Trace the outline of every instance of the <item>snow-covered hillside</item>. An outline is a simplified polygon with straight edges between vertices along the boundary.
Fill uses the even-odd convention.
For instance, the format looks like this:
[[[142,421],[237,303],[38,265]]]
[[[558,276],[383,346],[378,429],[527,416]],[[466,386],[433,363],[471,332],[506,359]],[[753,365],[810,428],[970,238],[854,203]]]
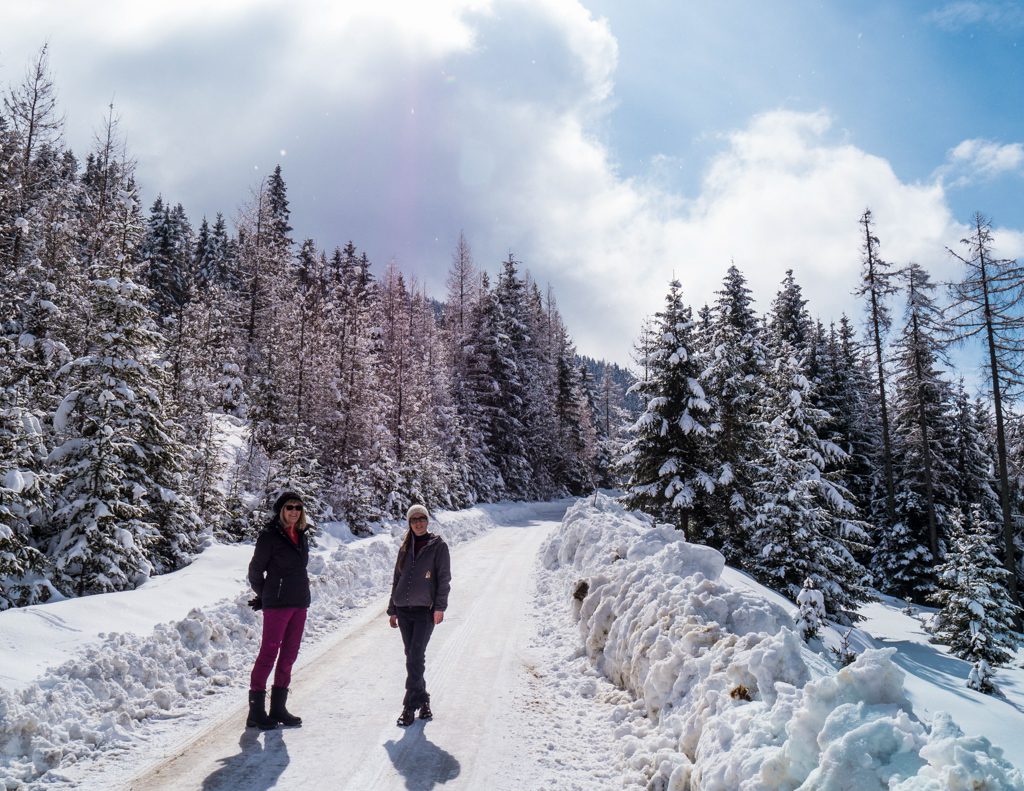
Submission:
[[[543,565],[560,576],[576,612],[587,656],[604,675],[632,693],[644,709],[623,709],[619,733],[634,766],[651,787],[671,789],[767,790],[777,789],[938,791],[942,789],[1024,789],[1024,776],[1004,758],[1004,748],[1020,760],[1024,752],[1020,667],[1001,675],[1008,696],[993,699],[964,688],[964,666],[925,641],[920,629],[872,637],[861,629],[856,640],[862,645],[894,643],[890,648],[864,648],[854,663],[841,670],[800,642],[790,615],[793,605],[734,572],[724,574],[723,556],[710,548],[685,543],[670,526],[652,526],[608,497],[598,496],[573,506],[543,552]],[[891,628],[901,623],[884,604],[873,606],[868,626]],[[955,723],[966,718],[987,736],[964,735]],[[913,696],[922,704],[915,710],[903,668],[913,667]],[[977,715],[981,708],[993,713],[985,728]]]
[[[560,526],[554,522],[569,503],[489,506],[439,515],[435,525],[458,550],[463,575],[453,589],[452,619],[437,634],[427,663],[440,687],[438,721],[401,733],[380,698],[393,684],[399,658],[390,629],[378,628],[397,539],[388,533],[357,541],[340,529],[324,537],[311,565],[315,591],[309,629],[293,684],[304,714],[320,726],[239,742],[242,694],[258,636],[259,617],[245,606],[244,570],[252,547],[213,545],[188,569],[151,579],[144,588],[0,613],[0,788],[116,787],[161,756],[180,756],[196,778],[216,778],[218,788],[246,788],[243,769],[260,765],[261,755],[284,750],[287,764],[259,777],[265,788],[287,788],[299,778],[336,777],[340,757],[347,773],[337,788],[404,788],[434,768],[420,759],[445,755],[444,776],[420,778],[449,788],[610,789],[624,787],[736,791],[779,789],[932,790],[1024,788],[1019,766],[1024,765],[1024,674],[1018,661],[996,674],[1003,696],[985,696],[965,688],[966,665],[926,641],[919,610],[908,614],[892,599],[873,604],[849,642],[860,655],[854,665],[838,670],[826,650],[841,638],[831,629],[809,648],[794,633],[791,603],[724,564],[716,550],[683,542],[681,533],[640,518],[602,494],[572,504]],[[522,603],[496,620],[487,597],[471,589],[470,566],[491,577],[492,590],[522,589]],[[324,750],[324,739],[338,741],[348,726],[365,736],[355,756]],[[531,574],[504,561],[540,545]],[[496,542],[471,541],[501,525],[516,527],[513,535]],[[365,656],[381,656],[380,667],[368,668]],[[502,634],[503,654],[490,636]]]

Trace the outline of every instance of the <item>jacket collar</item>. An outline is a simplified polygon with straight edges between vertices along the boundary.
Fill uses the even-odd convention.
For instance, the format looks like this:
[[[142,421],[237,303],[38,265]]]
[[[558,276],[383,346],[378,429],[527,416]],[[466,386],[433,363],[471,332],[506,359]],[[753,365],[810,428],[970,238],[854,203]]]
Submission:
[[[297,551],[301,552],[305,546],[307,541],[306,535],[306,531],[297,531],[299,539],[297,544],[293,543],[287,534],[282,522],[279,518],[275,518],[274,523],[274,527],[279,535],[283,538],[286,543]]]

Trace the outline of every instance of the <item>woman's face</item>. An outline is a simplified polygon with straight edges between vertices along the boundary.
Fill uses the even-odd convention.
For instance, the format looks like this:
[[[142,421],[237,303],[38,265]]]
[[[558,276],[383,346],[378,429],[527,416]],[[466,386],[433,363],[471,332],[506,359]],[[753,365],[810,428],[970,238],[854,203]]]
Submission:
[[[295,527],[301,517],[303,506],[301,502],[296,500],[286,502],[281,511],[281,519],[286,528],[291,528]]]
[[[414,516],[409,521],[410,527],[415,535],[420,536],[424,535],[427,531],[428,522],[428,518],[423,516]]]

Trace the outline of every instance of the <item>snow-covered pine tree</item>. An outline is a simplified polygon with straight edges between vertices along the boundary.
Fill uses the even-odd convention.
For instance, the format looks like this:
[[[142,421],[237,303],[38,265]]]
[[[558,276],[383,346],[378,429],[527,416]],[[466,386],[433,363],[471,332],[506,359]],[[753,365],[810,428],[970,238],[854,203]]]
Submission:
[[[386,394],[379,384],[379,362],[382,349],[380,330],[379,285],[371,274],[369,260],[350,241],[343,250],[336,251],[328,263],[335,284],[328,294],[325,312],[329,325],[334,369],[330,381],[333,403],[321,444],[320,460],[330,484],[331,504],[357,534],[381,518],[395,481],[387,450],[389,445],[384,418]]]
[[[22,82],[8,90],[0,109],[0,272],[6,291],[0,331],[14,334],[19,367],[18,378],[23,381],[27,407],[39,417],[56,406],[53,372],[68,359],[68,324],[78,318],[81,310],[81,282],[74,259],[74,235],[79,226],[74,217],[77,188],[74,156],[62,149],[63,118],[57,112],[56,93],[48,65],[48,47],[44,45],[31,63]]]
[[[44,421],[54,401],[52,380],[54,372],[68,357],[67,348],[49,335],[58,308],[49,300],[51,285],[37,257],[9,272],[0,296],[0,587],[6,588],[0,608],[45,600],[53,592],[45,576],[46,558],[40,550],[45,548],[51,504],[53,476],[45,464],[47,453]],[[31,253],[34,237],[26,235],[24,248]]]
[[[625,406],[625,391],[616,379],[614,373],[616,366],[606,363],[600,367],[600,378],[593,396],[593,419],[597,435],[598,447],[595,460],[595,482],[599,487],[611,488],[617,485],[618,478],[614,468],[615,460],[622,454],[622,448],[628,437],[628,426],[634,422]],[[588,384],[590,380],[584,380],[584,385]]]
[[[26,407],[25,381],[20,377],[21,366],[16,364],[18,350],[11,336],[4,332],[0,337],[0,610],[48,600],[54,591],[48,580],[48,564],[45,555],[37,548],[38,528],[49,515],[49,474],[41,467],[45,456],[40,422]]]
[[[992,694],[998,691],[993,681],[994,673],[990,664],[983,659],[975,661],[968,675],[967,686],[972,689],[988,694]]]
[[[170,364],[170,391],[173,399],[179,398],[184,374],[182,354],[188,329],[184,314],[193,296],[195,285],[193,238],[191,226],[181,204],[172,207],[163,203],[159,195],[152,207],[146,230],[140,246],[140,253],[152,295],[152,307],[162,333],[167,340],[166,357]]]
[[[795,623],[798,631],[805,642],[817,637],[826,625],[826,615],[823,596],[812,577],[804,581],[803,586],[796,598],[797,610],[794,616]]]
[[[530,478],[535,498],[552,498],[564,495],[567,491],[559,476],[566,470],[562,462],[562,449],[558,447],[558,421],[556,401],[557,397],[559,368],[558,357],[559,349],[558,328],[560,321],[550,286],[546,298],[542,296],[538,285],[527,271],[524,275],[524,287],[526,332],[517,348],[521,379],[523,383],[524,423],[527,457],[531,472]]]
[[[201,259],[195,262],[197,277],[206,282],[219,284],[231,293],[239,293],[242,289],[242,273],[239,267],[239,243],[228,234],[223,214],[217,212],[211,233],[208,249]]]
[[[484,406],[475,398],[480,392],[472,386],[474,357],[477,349],[474,343],[475,318],[480,316],[481,293],[489,290],[485,273],[478,273],[473,263],[471,250],[464,236],[460,234],[449,271],[447,300],[443,316],[443,342],[447,349],[446,357],[452,362],[446,367],[450,370],[452,400],[456,418],[465,438],[457,443],[463,448],[455,454],[464,457],[463,484],[470,502],[497,499],[500,495],[500,476],[486,453]]]
[[[385,403],[390,449],[397,475],[390,507],[393,513],[403,513],[412,502],[427,502],[450,507],[449,484],[455,483],[445,440],[438,431],[433,418],[435,409],[444,410],[447,406],[447,395],[437,387],[445,381],[434,378],[433,367],[444,364],[445,357],[435,342],[435,320],[432,306],[414,282],[411,291],[393,262],[387,269],[381,288],[382,323],[381,384],[388,397]]]
[[[242,294],[246,348],[243,380],[248,404],[247,416],[252,426],[251,440],[269,455],[273,456],[286,437],[281,429],[294,415],[291,402],[291,365],[288,361],[288,339],[297,285],[294,279],[288,207],[281,171],[277,166],[273,175],[259,184],[249,205],[244,209],[240,230],[239,267],[242,273]]]
[[[1016,260],[996,258],[990,221],[979,213],[974,218],[971,234],[961,241],[965,249],[963,256],[949,250],[967,269],[964,279],[952,286],[953,303],[949,309],[951,322],[963,338],[978,337],[984,342],[987,355],[985,370],[992,395],[996,432],[996,457],[1001,509],[1001,531],[1004,566],[1010,575],[1008,582],[1014,601],[1019,602],[1015,533],[1012,511],[1011,483],[1006,433],[1007,401],[1020,394],[1024,384],[1024,322],[1020,316],[1024,305],[1024,269]]]
[[[183,429],[169,415],[157,413],[157,419],[144,420],[142,437],[146,454],[144,465],[150,481],[147,495],[149,516],[156,529],[156,536],[149,554],[156,574],[169,572],[187,565],[198,550],[204,533],[209,535],[214,527],[209,521],[211,514],[203,514],[201,520],[192,492],[195,485],[191,479],[195,473],[189,466],[191,461],[180,438]],[[161,396],[153,383],[153,392],[146,395],[158,410]],[[206,452],[215,453],[217,447],[211,447]]]
[[[765,446],[756,461],[752,515],[747,531],[747,539],[740,562],[765,584],[795,599],[808,578],[812,580],[824,597],[826,611],[831,618],[845,624],[857,619],[856,608],[870,597],[862,584],[866,573],[850,552],[851,543],[867,541],[867,535],[846,490],[823,475],[828,461],[842,455],[840,447],[819,438],[816,428],[826,417],[812,406],[812,387],[790,345],[783,341],[778,346],[779,356],[769,376],[767,388],[757,411]]]
[[[165,370],[156,355],[161,340],[148,307],[149,290],[137,282],[139,264],[137,253],[141,222],[129,163],[118,149],[116,123],[111,111],[87,188],[92,192],[93,219],[91,237],[85,243],[90,265],[91,348],[62,369],[69,389],[53,422],[64,442],[49,455],[59,480],[57,508],[53,515],[55,534],[49,549],[58,588],[72,595],[127,589],[139,585],[152,570],[151,554],[162,539],[156,511],[172,499],[186,512],[185,520],[167,522],[184,533],[166,539],[175,546],[171,557],[160,557],[161,566],[180,565],[191,537],[189,525],[199,524],[188,513],[190,502],[184,492],[175,492],[172,481],[154,479],[154,465],[175,469],[174,449],[160,392]]]
[[[962,512],[969,512],[973,503],[985,518],[997,523],[1001,517],[999,496],[996,490],[995,455],[992,440],[993,433],[990,413],[983,399],[970,401],[962,376],[957,385],[954,408],[955,444],[955,454],[952,460],[956,473],[957,504]]]
[[[196,289],[194,298],[181,313],[183,330],[177,343],[176,355],[180,362],[182,375],[174,406],[182,431],[182,442],[188,457],[184,472],[186,486],[203,516],[205,526],[221,535],[229,535],[224,525],[228,518],[224,476],[227,469],[226,460],[222,457],[223,443],[219,428],[238,421],[247,413],[241,367],[238,362],[244,355],[244,347],[240,305],[236,294],[224,286],[222,279],[217,278]],[[199,266],[202,251],[197,249],[193,259]],[[237,521],[243,514],[239,513],[231,517]]]
[[[683,303],[679,280],[672,280],[669,286],[664,309],[655,315],[654,344],[647,357],[647,379],[638,381],[636,388],[647,400],[647,408],[631,429],[632,439],[625,445],[619,466],[626,480],[624,500],[629,507],[643,510],[685,531],[689,540],[704,533],[709,517],[708,498],[715,490],[714,478],[708,470],[708,427],[704,424],[712,410],[705,397],[701,378],[705,362],[689,352],[694,345],[691,309]]]
[[[879,586],[887,592],[922,603],[930,596],[934,586],[932,566],[940,558],[947,512],[956,505],[955,472],[950,462],[955,442],[951,417],[952,391],[937,366],[944,358],[946,342],[940,310],[931,295],[935,287],[924,269],[912,262],[905,270],[907,302],[904,326],[894,345],[891,413],[892,445],[898,452],[894,467],[897,521],[891,530],[879,532],[872,564]]]
[[[935,287],[925,269],[912,262],[902,271],[906,281],[907,306],[905,327],[895,346],[894,430],[900,437],[901,485],[907,481],[907,472],[916,465],[920,468],[910,473],[917,481],[922,482],[927,510],[928,538],[929,549],[934,554],[938,553],[944,512],[956,505],[954,471],[948,460],[954,442],[950,414],[953,401],[951,387],[937,367],[939,362],[946,361],[945,352],[949,339],[942,312],[932,296]]]
[[[533,495],[532,478],[525,434],[526,384],[522,379],[519,352],[524,346],[527,333],[525,310],[524,284],[517,271],[518,264],[510,253],[494,290],[481,288],[481,296],[471,320],[472,353],[469,365],[469,384],[472,399],[479,409],[480,426],[485,440],[485,448],[490,464],[499,472],[500,496],[521,500]]]
[[[874,480],[871,459],[878,456],[873,450],[881,445],[877,421],[870,417],[874,412],[872,406],[872,388],[869,364],[857,342],[852,324],[845,314],[841,317],[838,328],[831,326],[825,354],[819,357],[819,383],[822,393],[819,397],[819,404],[830,416],[823,438],[835,442],[845,451],[846,458],[838,472],[866,520],[873,525]]]
[[[803,298],[801,287],[796,283],[793,270],[789,268],[774,299],[768,317],[768,336],[787,342],[801,359],[807,360],[808,356],[807,352],[812,340],[814,326],[806,307],[807,300]]]
[[[407,446],[405,479],[416,482],[416,489],[410,487],[405,490],[411,501],[428,502],[448,508],[462,507],[470,502],[466,484],[468,473],[463,429],[452,399],[451,373],[446,361],[448,357],[437,328],[436,306],[421,287],[413,283],[409,306],[409,349],[412,363],[407,414]]]
[[[700,341],[709,353],[700,379],[713,410],[705,420],[713,430],[708,464],[715,483],[708,516],[695,539],[724,550],[728,558],[734,557],[744,542],[742,534],[752,502],[752,463],[761,444],[754,412],[764,386],[767,355],[762,340],[763,330],[751,306],[752,298],[744,276],[735,265],[730,265],[710,315],[710,336]]]
[[[23,80],[8,90],[3,98],[0,126],[0,180],[6,183],[0,194],[0,253],[0,273],[27,260],[30,255],[26,251],[29,233],[43,225],[40,210],[43,194],[47,191],[46,156],[39,157],[41,152],[56,147],[62,133],[63,119],[58,113],[56,92],[48,62],[48,44],[44,44],[29,65]]]
[[[293,424],[288,436],[279,444],[274,455],[270,460],[267,477],[260,508],[255,509],[250,516],[249,536],[254,537],[265,526],[271,515],[271,506],[282,493],[289,491],[299,494],[302,499],[311,537],[315,537],[319,531],[318,525],[326,517],[330,516],[330,511],[323,500],[324,481],[314,448],[317,442],[314,431],[302,424]]]
[[[463,232],[460,231],[447,277],[447,301],[444,315],[445,323],[453,338],[459,341],[449,349],[452,369],[458,371],[465,371],[465,343],[469,336],[471,314],[474,306],[479,299],[480,279],[474,263],[471,248]]]
[[[406,454],[407,413],[417,388],[412,385],[414,364],[410,335],[411,315],[410,295],[403,276],[393,260],[385,270],[380,292],[381,320],[381,344],[380,371],[382,388],[388,395],[385,418],[391,445],[389,449],[397,465],[404,466],[408,460]],[[420,460],[412,459],[413,467]]]
[[[77,595],[135,588],[145,580],[153,568],[147,557],[156,539],[156,527],[147,517],[144,498],[150,483],[144,470],[144,451],[138,443],[139,423],[153,405],[142,400],[151,380],[162,376],[151,356],[159,340],[146,306],[149,291],[131,279],[130,248],[96,252],[93,259],[94,275],[90,295],[93,311],[96,343],[90,354],[79,357],[63,369],[71,386],[53,423],[65,440],[50,456],[59,480],[58,506],[52,518],[58,531],[50,548],[58,587],[68,595]],[[129,231],[135,209],[133,194],[120,189],[117,203],[108,203],[111,216],[104,225],[111,239],[120,218]]]
[[[935,598],[941,607],[934,636],[936,641],[947,644],[954,655],[971,662],[983,662],[990,666],[1003,665],[1013,658],[1017,643],[1014,626],[1019,609],[1011,597],[1007,584],[1007,575],[992,544],[999,531],[982,514],[980,509],[974,508],[968,518],[958,511],[951,516],[949,528],[949,549],[944,563],[937,567],[939,590]],[[977,682],[981,687],[987,679],[983,668]]]
[[[555,483],[575,496],[594,490],[596,458],[599,449],[593,418],[592,396],[585,380],[586,368],[576,364],[576,350],[561,318],[555,310],[552,319],[555,341],[556,392],[553,404],[555,420]],[[548,300],[553,306],[553,297]]]
[[[287,322],[290,337],[288,345],[295,368],[292,418],[312,425],[318,424],[319,398],[323,389],[322,383],[325,372],[321,351],[326,344],[324,311],[327,285],[326,259],[317,249],[313,239],[306,239],[301,246],[296,260],[295,279],[296,291],[293,305],[281,305],[280,312]]]

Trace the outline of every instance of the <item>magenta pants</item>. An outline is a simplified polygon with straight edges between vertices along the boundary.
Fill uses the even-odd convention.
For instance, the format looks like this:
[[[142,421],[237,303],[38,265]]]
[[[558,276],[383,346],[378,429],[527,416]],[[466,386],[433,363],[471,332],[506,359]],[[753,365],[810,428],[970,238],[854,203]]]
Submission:
[[[307,612],[306,608],[270,608],[263,610],[263,625],[261,646],[251,673],[250,689],[256,691],[265,691],[268,678],[276,663],[273,686],[286,688],[290,685],[291,669],[297,657],[304,629]]]

